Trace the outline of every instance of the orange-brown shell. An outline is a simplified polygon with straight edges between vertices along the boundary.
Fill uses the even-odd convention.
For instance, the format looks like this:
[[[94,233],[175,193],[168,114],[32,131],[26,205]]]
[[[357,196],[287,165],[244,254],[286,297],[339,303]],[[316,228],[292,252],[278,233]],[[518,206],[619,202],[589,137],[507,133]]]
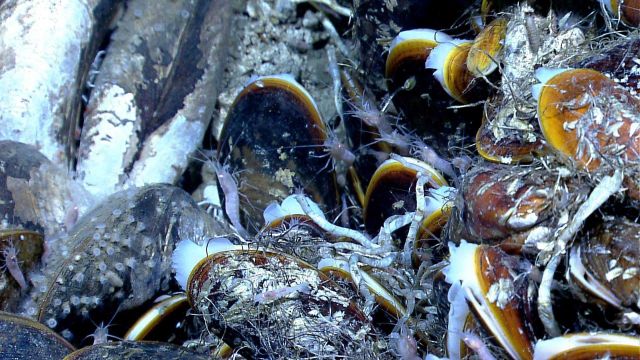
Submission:
[[[640,132],[638,128],[640,121],[640,101],[614,82],[599,72],[587,69],[577,69],[562,72],[549,79],[541,90],[538,106],[538,116],[542,131],[548,144],[558,152],[572,158],[581,166],[590,171],[597,169],[604,160],[608,161],[637,162],[640,155]]]
[[[466,62],[468,70],[475,76],[486,76],[493,72],[497,67],[500,53],[503,47],[503,42],[506,35],[506,31],[508,22],[505,18],[499,18],[494,20],[481,31],[475,39],[470,49]]]

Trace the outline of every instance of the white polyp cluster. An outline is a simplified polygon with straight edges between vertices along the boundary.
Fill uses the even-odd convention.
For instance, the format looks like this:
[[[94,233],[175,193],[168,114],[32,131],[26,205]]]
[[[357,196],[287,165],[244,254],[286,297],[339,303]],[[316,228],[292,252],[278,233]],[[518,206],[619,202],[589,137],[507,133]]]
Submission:
[[[204,242],[200,245],[188,239],[179,241],[172,255],[172,266],[176,274],[176,279],[182,289],[187,290],[187,283],[189,276],[199,262],[212,254],[223,251],[232,250],[240,247],[232,244],[227,238],[216,238]]]
[[[445,33],[441,31],[430,29],[413,29],[400,32],[393,40],[390,45],[390,52],[399,44],[406,41],[415,40],[431,41],[439,43],[444,42],[448,42],[454,40],[450,36]]]
[[[449,88],[444,81],[447,61],[451,52],[461,45],[470,42],[469,40],[453,39],[452,40],[438,44],[430,53],[425,63],[425,68],[430,69],[435,69],[434,76],[449,95],[453,96]]]
[[[615,346],[635,347],[640,350],[640,341],[636,337],[621,335],[601,333],[580,333],[553,338],[546,340],[541,340],[536,343],[534,351],[534,360],[548,359],[557,355],[565,353],[569,351],[575,351],[579,349],[587,349],[590,347],[600,347],[605,346],[613,348]]]
[[[297,199],[297,195],[294,194],[287,197],[279,204],[275,202],[268,205],[263,212],[263,217],[267,226],[273,222],[286,216],[297,215],[305,215],[307,214],[303,209]],[[305,196],[304,197],[306,204],[313,213],[324,218],[325,218],[324,214],[317,203]]]
[[[555,76],[561,73],[572,69],[568,68],[560,68],[554,69],[543,67],[535,70],[535,76],[539,83],[532,86],[532,94],[535,101],[538,102],[541,94],[542,89],[546,84],[550,80]]]

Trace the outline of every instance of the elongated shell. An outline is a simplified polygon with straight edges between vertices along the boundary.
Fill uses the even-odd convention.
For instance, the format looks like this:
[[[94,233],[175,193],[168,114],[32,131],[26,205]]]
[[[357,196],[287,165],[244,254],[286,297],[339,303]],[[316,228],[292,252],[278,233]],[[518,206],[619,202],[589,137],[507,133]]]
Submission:
[[[526,297],[524,293],[526,276],[517,276],[523,273],[523,264],[519,264],[517,258],[508,256],[503,252],[495,248],[470,244],[463,241],[458,248],[450,244],[451,257],[450,263],[443,271],[446,277],[446,281],[452,284],[451,291],[456,291],[460,294],[450,294],[449,298],[453,307],[459,305],[462,296],[486,329],[513,359],[531,359],[533,355],[533,333],[529,319],[525,318]],[[457,320],[466,321],[465,309],[460,309]],[[451,322],[448,326],[455,326]],[[462,330],[462,325],[457,327]]]
[[[580,333],[576,334],[568,334],[563,336],[536,342],[534,360],[558,360],[563,359],[582,360],[601,359],[603,358],[615,360],[622,359],[637,359],[640,355],[640,339],[636,336],[621,334],[597,333]]]
[[[275,75],[257,78],[246,86],[236,98],[227,116],[218,147],[220,163],[229,165],[230,172],[236,174],[236,182],[240,195],[240,206],[252,227],[259,227],[262,220],[262,212],[271,201],[281,201],[297,188],[304,188],[306,193],[327,210],[334,209],[337,202],[336,182],[329,155],[324,151],[323,144],[327,137],[327,130],[316,105],[308,92],[289,75]]]
[[[474,40],[473,44],[470,49],[466,61],[467,68],[475,77],[483,76],[487,76],[497,69],[500,59],[500,54],[502,50],[504,38],[505,38],[508,21],[504,18],[499,18],[494,20],[483,29]]]
[[[425,63],[425,68],[436,69],[434,75],[443,88],[448,94],[462,104],[469,102],[465,95],[469,89],[474,77],[467,67],[467,58],[473,42],[468,40],[461,40],[457,39],[444,43],[440,44],[435,48],[431,52]]]

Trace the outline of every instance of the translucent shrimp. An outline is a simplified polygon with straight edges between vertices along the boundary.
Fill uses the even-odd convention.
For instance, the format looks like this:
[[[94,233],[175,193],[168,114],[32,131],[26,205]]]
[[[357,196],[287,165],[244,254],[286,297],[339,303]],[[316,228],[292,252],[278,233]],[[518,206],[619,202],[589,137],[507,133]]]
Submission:
[[[238,187],[236,179],[233,176],[229,171],[229,167],[227,164],[223,165],[216,161],[211,161],[216,174],[218,182],[224,193],[225,207],[225,211],[231,223],[241,237],[245,238],[249,238],[249,234],[240,222],[240,204]]]
[[[23,290],[27,288],[27,284],[24,276],[20,268],[19,263],[17,256],[19,252],[11,240],[6,247],[2,250],[2,254],[5,262],[2,268],[8,270],[12,277],[14,278],[21,288]]]

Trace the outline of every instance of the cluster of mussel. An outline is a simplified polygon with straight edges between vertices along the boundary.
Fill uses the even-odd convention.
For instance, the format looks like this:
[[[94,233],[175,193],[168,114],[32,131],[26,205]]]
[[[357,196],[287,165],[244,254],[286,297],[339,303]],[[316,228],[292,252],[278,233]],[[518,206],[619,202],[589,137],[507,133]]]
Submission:
[[[204,183],[194,194],[199,203],[183,190],[166,185],[152,185],[117,193],[79,219],[65,237],[44,243],[38,231],[14,230],[0,232],[4,267],[1,297],[4,308],[38,318],[39,323],[6,313],[0,314],[3,353],[24,354],[26,340],[33,355],[59,359],[75,347],[94,343],[67,356],[72,360],[127,354],[133,357],[358,358],[449,358],[578,359],[640,358],[640,228],[638,224],[640,197],[640,40],[636,29],[640,12],[632,0],[601,2],[608,25],[618,18],[614,44],[598,54],[577,56],[570,46],[586,49],[584,32],[567,18],[542,17],[527,5],[485,1],[472,19],[475,40],[460,40],[442,31],[425,29],[401,31],[390,43],[384,70],[389,97],[380,108],[349,67],[331,64],[339,115],[331,124],[323,119],[310,94],[289,75],[261,76],[248,83],[231,106],[216,150],[202,162]],[[23,205],[11,207],[11,214],[26,220],[25,229],[39,224],[42,214],[30,199],[42,197],[35,185],[44,160],[25,157],[36,150],[2,141],[4,196]],[[30,274],[30,297],[19,305],[16,299],[28,289],[24,276],[47,251],[61,254],[39,274]],[[454,145],[467,141],[470,130],[478,153]],[[456,119],[479,116],[461,125]],[[390,116],[391,101],[399,117]]]

